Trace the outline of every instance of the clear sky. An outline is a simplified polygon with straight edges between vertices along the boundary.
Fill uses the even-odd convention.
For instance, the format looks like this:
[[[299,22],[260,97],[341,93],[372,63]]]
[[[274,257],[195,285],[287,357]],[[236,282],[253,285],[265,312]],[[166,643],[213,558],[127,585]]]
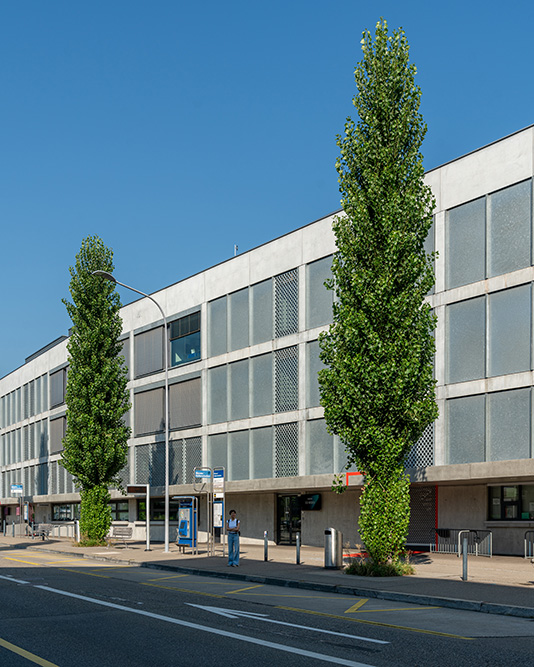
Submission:
[[[421,0],[363,2],[359,0],[248,0],[188,2],[181,0],[93,0],[89,2],[26,0],[0,3],[0,195],[2,312],[0,331],[0,378],[24,363],[24,359],[60,335],[66,334],[70,323],[61,299],[68,296],[69,271],[84,236],[97,234],[115,251],[116,278],[145,292],[153,292],[232,256],[235,243],[242,252],[339,209],[336,167],[336,138],[353,109],[354,67],[361,58],[360,34],[384,15],[391,28],[404,27],[422,91],[422,112],[429,128],[423,149],[427,170],[534,123],[533,44],[534,5],[530,2],[478,0],[431,3]],[[120,290],[124,304],[135,295]]]

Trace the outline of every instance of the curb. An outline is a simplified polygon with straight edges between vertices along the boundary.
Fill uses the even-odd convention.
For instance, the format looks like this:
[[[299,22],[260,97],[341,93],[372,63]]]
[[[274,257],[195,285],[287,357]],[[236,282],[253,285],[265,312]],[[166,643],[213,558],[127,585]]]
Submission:
[[[376,589],[359,588],[345,585],[328,584],[257,575],[247,575],[234,572],[220,572],[172,565],[158,564],[147,562],[141,563],[131,560],[114,558],[113,556],[97,556],[83,553],[77,554],[68,552],[70,556],[99,561],[126,564],[138,567],[163,571],[178,572],[192,575],[258,583],[265,585],[294,588],[315,591],[402,602],[427,606],[436,606],[475,612],[524,618],[534,618],[534,608],[453,598],[387,591]],[[28,550],[34,550],[65,555],[64,551],[40,548],[35,549],[30,546]]]

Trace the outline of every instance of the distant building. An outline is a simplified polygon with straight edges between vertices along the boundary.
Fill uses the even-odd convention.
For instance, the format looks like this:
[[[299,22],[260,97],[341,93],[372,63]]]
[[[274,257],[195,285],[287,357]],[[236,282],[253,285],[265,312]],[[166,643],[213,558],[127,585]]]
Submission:
[[[124,482],[152,484],[152,539],[163,539],[164,453],[163,430],[164,402],[163,344],[169,345],[171,495],[193,494],[193,468],[225,466],[227,499],[240,513],[243,540],[262,540],[265,529],[279,543],[292,543],[300,530],[304,544],[323,544],[325,527],[339,528],[351,544],[359,543],[357,525],[360,476],[348,475],[349,490],[339,497],[330,490],[333,474],[342,471],[347,458],[338,440],[327,433],[319,400],[317,373],[320,367],[318,337],[331,321],[332,294],[324,288],[335,249],[330,215],[155,293],[167,316],[169,324],[166,332],[155,305],[143,298],[122,308],[124,355],[128,365],[132,409],[127,418],[133,430]],[[437,249],[435,290],[428,298],[438,317],[435,366],[440,416],[414,447],[407,462],[412,484],[412,515],[409,544],[427,545],[434,540],[434,529],[491,529],[495,553],[522,553],[524,531],[534,528],[533,391],[533,216],[534,130],[534,125],[425,174],[438,202],[426,249]],[[58,463],[66,424],[65,387],[68,364],[65,338],[61,338],[26,360],[25,364],[0,380],[0,500],[4,522],[16,519],[17,498],[11,496],[11,484],[21,483],[36,520],[68,525],[80,508],[71,478]],[[144,537],[144,506],[139,499],[113,492],[113,518],[132,523],[140,540]],[[171,503],[171,541],[177,534],[176,510]],[[201,501],[200,530],[206,529],[206,511]]]

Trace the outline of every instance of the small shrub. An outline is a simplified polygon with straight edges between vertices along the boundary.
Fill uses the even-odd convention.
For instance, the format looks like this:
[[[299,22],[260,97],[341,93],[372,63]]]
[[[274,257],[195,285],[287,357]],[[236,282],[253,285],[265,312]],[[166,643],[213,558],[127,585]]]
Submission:
[[[386,577],[410,575],[415,573],[414,568],[409,561],[409,554],[405,554],[404,560],[399,560],[395,562],[377,563],[370,559],[362,558],[355,560],[347,566],[344,570],[346,574],[352,575],[372,577]]]

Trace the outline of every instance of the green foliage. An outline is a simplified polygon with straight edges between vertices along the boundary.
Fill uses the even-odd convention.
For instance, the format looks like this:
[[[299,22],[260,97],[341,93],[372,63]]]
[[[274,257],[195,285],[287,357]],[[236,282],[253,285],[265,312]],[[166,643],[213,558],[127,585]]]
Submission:
[[[415,573],[414,567],[410,563],[407,555],[405,560],[399,560],[395,562],[380,563],[376,563],[371,560],[363,558],[354,561],[347,566],[344,571],[346,574],[358,576],[385,577],[411,575]]]
[[[66,393],[67,413],[67,430],[63,443],[62,464],[73,476],[76,486],[81,489],[82,501],[81,514],[94,519],[94,532],[90,527],[89,519],[84,520],[86,538],[100,540],[101,526],[92,508],[101,507],[88,492],[94,489],[106,489],[112,484],[120,486],[119,473],[126,463],[127,446],[130,430],[123,422],[123,417],[130,407],[127,389],[127,376],[119,340],[122,329],[120,314],[120,300],[112,283],[90,274],[97,269],[113,272],[112,250],[106,247],[99,237],[87,237],[83,242],[74,267],[70,268],[71,279],[70,288],[72,303],[64,301],[73,324],[68,345],[69,367]],[[102,517],[109,527],[111,519],[105,511]],[[83,505],[89,497],[90,508]]]
[[[110,504],[110,496],[108,490],[105,486],[96,486],[81,491],[81,497],[80,535],[81,534],[80,546],[97,546],[105,544],[105,538],[109,530],[112,518]]]
[[[349,465],[355,464],[366,477],[361,504],[360,532],[373,560],[379,563],[398,559],[408,522],[409,505],[401,475],[407,455],[428,424],[438,418],[433,367],[435,317],[425,299],[434,282],[433,256],[425,254],[424,243],[431,225],[434,201],[429,187],[423,183],[424,172],[420,148],[427,128],[419,114],[420,90],[414,83],[416,68],[409,63],[409,47],[402,29],[389,34],[386,21],[377,22],[374,40],[367,30],[362,39],[363,59],[355,71],[357,93],[353,101],[359,116],[357,125],[348,117],[344,135],[336,138],[341,154],[336,164],[344,213],[333,222],[338,251],[333,259],[333,278],[326,285],[336,293],[330,330],[320,337],[321,358],[327,367],[318,374],[328,430],[340,436],[347,449]],[[403,518],[392,522],[394,503],[402,501],[396,510]]]

